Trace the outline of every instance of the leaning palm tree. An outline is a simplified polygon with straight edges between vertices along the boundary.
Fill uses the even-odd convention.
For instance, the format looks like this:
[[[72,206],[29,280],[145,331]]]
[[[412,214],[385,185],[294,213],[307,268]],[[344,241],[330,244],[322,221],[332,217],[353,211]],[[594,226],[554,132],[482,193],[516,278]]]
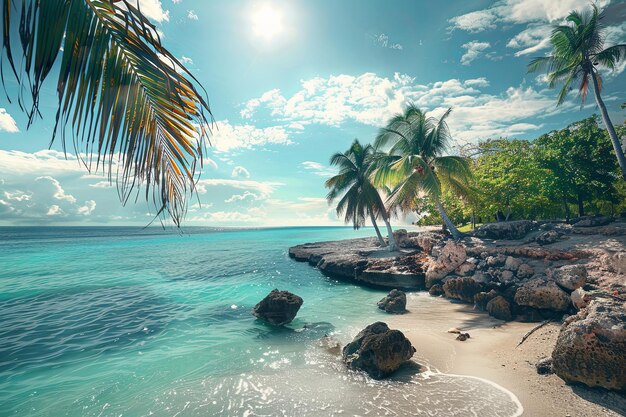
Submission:
[[[355,229],[364,226],[368,214],[375,229],[381,246],[387,246],[378,228],[376,221],[377,216],[381,216],[387,228],[390,252],[396,250],[396,245],[388,214],[378,191],[370,179],[373,149],[371,145],[362,146],[359,141],[355,140],[349,149],[343,153],[337,153],[332,156],[330,161],[331,165],[339,167],[339,173],[327,180],[325,184],[330,190],[327,196],[329,203],[342,195],[336,209],[339,216],[345,215],[345,223],[352,222]]]
[[[58,72],[56,83],[58,106],[51,144],[60,137],[65,150],[66,134],[72,137],[76,152],[88,170],[108,173],[110,181],[115,176],[121,201],[125,204],[134,193],[138,198],[140,186],[145,186],[145,198],[154,205],[157,215],[163,218],[168,214],[178,227],[186,211],[188,198],[193,192],[197,178],[196,169],[202,162],[203,145],[209,126],[210,109],[204,98],[205,92],[190,72],[162,44],[155,26],[142,14],[135,0],[2,0],[2,42],[0,72],[4,86],[7,68],[16,78],[18,84],[17,103],[27,116],[29,127],[39,115],[39,100],[44,82]]]
[[[583,106],[588,92],[590,80],[593,86],[595,99],[612,142],[623,177],[626,180],[626,159],[620,142],[601,96],[602,81],[598,68],[603,67],[610,69],[615,69],[620,60],[626,55],[626,44],[620,44],[604,48],[605,35],[603,21],[604,13],[599,13],[597,6],[592,4],[592,11],[583,13],[573,10],[566,19],[567,24],[554,26],[550,40],[553,48],[551,55],[533,59],[528,66],[528,71],[533,72],[546,69],[549,84],[551,88],[562,82],[562,87],[558,95],[557,105],[562,105],[573,83],[577,83]]]
[[[404,212],[414,211],[418,198],[425,194],[433,200],[446,227],[456,240],[462,236],[447,214],[441,202],[442,191],[448,189],[458,195],[466,195],[469,189],[468,185],[472,177],[469,162],[465,157],[443,155],[452,140],[446,122],[450,109],[438,120],[428,116],[414,105],[408,105],[403,114],[398,114],[389,120],[387,126],[381,129],[375,141],[375,149],[388,149],[388,152],[378,159],[374,173],[374,180],[377,185],[388,184],[392,190],[387,201],[391,206]]]

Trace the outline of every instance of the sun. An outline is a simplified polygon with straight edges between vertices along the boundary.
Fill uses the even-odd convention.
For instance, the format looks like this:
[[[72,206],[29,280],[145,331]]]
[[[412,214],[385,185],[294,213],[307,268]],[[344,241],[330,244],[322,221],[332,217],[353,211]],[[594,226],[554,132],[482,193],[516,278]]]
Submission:
[[[284,31],[283,19],[283,13],[276,8],[269,5],[264,5],[261,7],[253,10],[251,17],[253,34],[268,41],[274,39]]]

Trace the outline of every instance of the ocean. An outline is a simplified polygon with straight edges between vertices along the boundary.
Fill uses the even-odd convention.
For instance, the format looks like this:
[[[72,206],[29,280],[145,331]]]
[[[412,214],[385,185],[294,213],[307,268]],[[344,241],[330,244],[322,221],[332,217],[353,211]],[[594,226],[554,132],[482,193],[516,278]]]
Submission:
[[[391,380],[377,381],[347,370],[338,357],[319,346],[319,339],[327,334],[346,344],[364,326],[387,317],[375,305],[385,292],[330,279],[311,266],[288,259],[288,247],[307,242],[371,236],[373,229],[319,227],[313,228],[235,229],[186,228],[181,232],[156,228],[97,227],[0,227],[0,416],[330,416],[335,415],[516,416],[521,408],[512,394],[485,380],[438,373],[418,351],[419,372],[407,369]],[[285,328],[275,328],[258,321],[249,312],[273,288],[292,291],[305,299],[296,319]],[[424,292],[410,296],[422,297],[425,310],[436,305]]]

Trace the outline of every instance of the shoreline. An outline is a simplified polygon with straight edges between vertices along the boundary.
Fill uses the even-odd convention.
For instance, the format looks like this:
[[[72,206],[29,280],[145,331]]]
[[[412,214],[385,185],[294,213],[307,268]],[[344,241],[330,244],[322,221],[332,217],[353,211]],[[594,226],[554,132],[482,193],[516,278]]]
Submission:
[[[590,417],[604,416],[617,417],[626,414],[626,396],[614,392],[567,384],[556,375],[538,375],[534,365],[538,359],[549,355],[559,330],[559,325],[552,323],[535,332],[519,347],[515,347],[523,335],[534,327],[535,323],[503,322],[490,317],[486,314],[472,309],[470,305],[450,302],[442,298],[433,301],[447,304],[446,313],[431,317],[425,305],[419,302],[429,295],[425,293],[409,293],[407,299],[407,313],[402,315],[390,315],[385,320],[391,327],[402,331],[417,349],[416,357],[411,360],[419,363],[421,358],[425,358],[439,371],[446,374],[478,378],[496,385],[512,393],[524,408],[522,416],[543,417],[561,416]],[[453,326],[470,333],[471,338],[464,342],[455,340],[456,335],[446,332]]]

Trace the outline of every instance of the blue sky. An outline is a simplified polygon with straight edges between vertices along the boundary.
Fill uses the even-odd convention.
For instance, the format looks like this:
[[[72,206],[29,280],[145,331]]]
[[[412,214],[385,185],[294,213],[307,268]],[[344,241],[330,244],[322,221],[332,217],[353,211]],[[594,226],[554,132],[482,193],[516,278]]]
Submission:
[[[559,23],[570,10],[590,4],[584,0],[419,1],[241,0],[217,1],[195,0],[139,0],[143,11],[155,22],[168,49],[186,64],[207,89],[216,124],[198,190],[199,205],[194,200],[185,225],[252,226],[339,224],[333,210],[325,201],[324,180],[335,171],[327,165],[331,153],[345,150],[354,138],[369,142],[383,123],[410,101],[437,115],[452,106],[449,124],[458,145],[499,137],[532,139],[545,132],[561,128],[596,111],[592,100],[581,110],[575,94],[563,106],[555,108],[555,90],[549,90],[539,74],[526,75],[525,67],[531,58],[545,54],[551,23]],[[88,174],[78,162],[70,143],[66,160],[60,141],[48,149],[57,106],[52,79],[41,96],[43,118],[27,129],[26,120],[18,107],[0,96],[0,225],[44,224],[48,225],[147,224],[153,216],[143,201],[122,208],[115,190],[101,174]],[[604,97],[615,123],[622,123],[626,115],[618,106],[626,100],[625,61],[615,72],[604,71]],[[607,43],[626,42],[626,4],[622,1],[599,0],[597,4],[607,10]]]

